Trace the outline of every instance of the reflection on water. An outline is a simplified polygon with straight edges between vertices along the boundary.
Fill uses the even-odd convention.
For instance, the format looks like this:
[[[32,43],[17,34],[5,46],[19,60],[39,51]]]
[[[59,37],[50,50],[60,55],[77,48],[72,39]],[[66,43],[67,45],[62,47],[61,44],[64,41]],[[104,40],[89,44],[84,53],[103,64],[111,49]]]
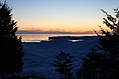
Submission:
[[[82,40],[68,40],[74,42],[80,41],[84,41]]]
[[[96,34],[17,34],[17,36],[22,36],[22,42],[40,42],[42,40],[48,40],[48,37],[59,36],[96,36]]]

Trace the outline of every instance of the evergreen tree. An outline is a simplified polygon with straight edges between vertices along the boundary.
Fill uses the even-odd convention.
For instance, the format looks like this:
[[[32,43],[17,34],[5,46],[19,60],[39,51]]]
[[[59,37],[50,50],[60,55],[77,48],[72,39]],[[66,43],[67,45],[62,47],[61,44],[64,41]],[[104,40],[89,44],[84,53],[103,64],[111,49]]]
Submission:
[[[10,75],[12,76],[22,71],[22,67],[23,63],[22,60],[23,54],[22,49],[23,45],[22,47],[21,37],[18,38],[15,34],[15,33],[17,30],[16,23],[18,23],[13,20],[12,19],[11,9],[12,10],[7,4],[6,1],[3,3],[0,2],[0,74],[2,78],[3,79],[5,79],[5,76]]]
[[[57,54],[59,55],[55,57],[58,59],[55,61],[53,62],[55,62],[54,66],[57,67],[56,70],[58,72],[61,74],[64,74],[64,78],[62,79],[71,79],[71,74],[72,76],[71,69],[73,69],[72,62],[72,58],[74,57],[69,54],[71,53],[67,53],[67,54],[63,52],[59,53],[61,54]]]
[[[89,54],[87,54],[87,58],[84,58],[84,63],[83,61],[82,67],[80,71],[81,71],[83,77],[93,78],[100,79],[119,79],[119,74],[118,76],[119,72],[119,13],[118,9],[114,9],[114,11],[116,14],[116,16],[114,17],[110,15],[105,11],[102,8],[101,10],[102,12],[106,14],[106,18],[103,18],[104,21],[103,22],[106,26],[110,28],[111,32],[107,31],[106,31],[100,26],[99,26],[101,29],[102,34],[98,34],[95,30],[95,33],[99,36],[99,40],[98,41],[99,45],[95,46]]]

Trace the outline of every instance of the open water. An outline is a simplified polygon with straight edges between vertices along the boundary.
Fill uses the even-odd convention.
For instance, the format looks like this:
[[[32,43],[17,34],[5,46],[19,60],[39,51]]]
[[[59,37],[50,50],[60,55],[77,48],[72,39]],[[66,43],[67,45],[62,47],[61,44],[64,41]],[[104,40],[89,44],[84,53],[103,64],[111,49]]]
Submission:
[[[96,36],[96,34],[17,34],[17,36],[22,36],[22,42],[39,42],[43,40],[47,40],[45,41],[49,40],[48,37],[61,36]]]

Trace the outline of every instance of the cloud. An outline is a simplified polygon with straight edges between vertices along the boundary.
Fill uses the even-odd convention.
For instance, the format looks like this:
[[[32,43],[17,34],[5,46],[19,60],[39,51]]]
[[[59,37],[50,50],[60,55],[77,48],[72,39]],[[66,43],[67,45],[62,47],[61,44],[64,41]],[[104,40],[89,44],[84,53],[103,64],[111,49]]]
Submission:
[[[44,31],[40,32],[39,30],[39,32],[33,31],[17,31],[17,34],[73,34],[72,32],[67,32],[55,31]],[[75,34],[77,33],[74,33],[74,35]]]
[[[84,34],[91,33],[95,33],[92,31],[88,31],[82,32],[78,31],[78,32],[71,31],[67,31],[58,29],[54,30],[49,30],[45,31],[40,29],[37,30],[32,28],[33,29],[27,30],[23,29],[25,30],[19,30],[18,29],[17,34],[79,34],[80,33]]]

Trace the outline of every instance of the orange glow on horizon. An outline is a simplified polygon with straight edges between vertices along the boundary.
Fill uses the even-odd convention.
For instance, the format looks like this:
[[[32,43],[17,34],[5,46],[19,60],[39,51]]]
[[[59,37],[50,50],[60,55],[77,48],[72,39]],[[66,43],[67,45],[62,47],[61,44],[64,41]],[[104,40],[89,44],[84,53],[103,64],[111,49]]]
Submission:
[[[105,25],[100,21],[98,21],[94,20],[96,21],[90,20],[86,20],[88,21],[82,20],[78,21],[80,20],[75,21],[71,20],[73,21],[54,21],[50,22],[49,20],[49,22],[47,21],[41,22],[35,21],[35,23],[29,22],[24,23],[18,22],[18,24],[17,24],[19,28],[18,31],[27,31],[31,32],[30,31],[34,32],[38,32],[43,33],[41,32],[45,33],[43,32],[48,33],[57,32],[72,33],[94,33],[94,30],[98,31],[101,29],[97,26],[99,25],[103,27]],[[106,28],[107,30],[107,27]]]
[[[25,31],[34,32],[45,33],[43,32],[47,33],[51,33],[56,32],[57,33],[58,32],[71,33],[94,33],[94,30],[92,29],[88,30],[74,29],[45,29],[31,28],[25,28],[21,29],[18,29],[18,31]]]

